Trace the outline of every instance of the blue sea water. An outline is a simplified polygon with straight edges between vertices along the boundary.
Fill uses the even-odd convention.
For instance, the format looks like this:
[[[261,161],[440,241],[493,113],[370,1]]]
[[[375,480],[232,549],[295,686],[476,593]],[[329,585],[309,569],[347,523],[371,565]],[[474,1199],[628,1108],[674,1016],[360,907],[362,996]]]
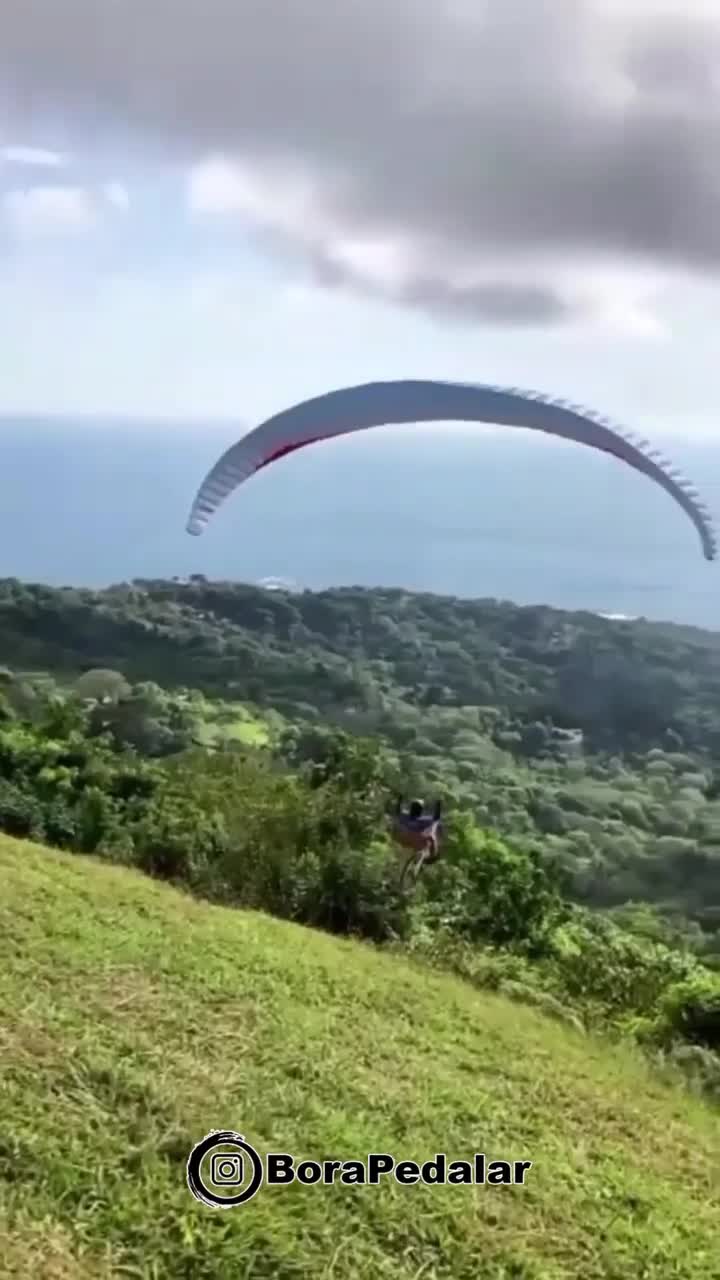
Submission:
[[[277,575],[311,588],[346,584],[383,585],[678,621],[720,629],[720,565],[704,562],[695,529],[667,495],[644,477],[593,451],[519,433],[460,428],[387,429],[313,447],[262,472],[225,504],[201,538],[190,538],[183,529],[194,491],[219,452],[239,434],[236,428],[90,421],[79,423],[28,418],[0,421],[2,459],[0,519],[0,575],[56,584],[102,585],[141,576],[182,576],[194,572],[249,581]],[[664,448],[698,487],[714,514],[720,511],[720,444],[662,442]]]

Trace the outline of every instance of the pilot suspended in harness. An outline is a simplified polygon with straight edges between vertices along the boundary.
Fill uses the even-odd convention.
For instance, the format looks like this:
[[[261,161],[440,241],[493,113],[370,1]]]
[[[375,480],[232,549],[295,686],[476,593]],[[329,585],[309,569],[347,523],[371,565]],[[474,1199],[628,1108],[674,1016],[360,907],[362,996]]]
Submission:
[[[401,845],[419,852],[425,848],[428,853],[428,862],[434,862],[439,856],[442,831],[441,817],[442,813],[442,803],[437,800],[431,813],[426,812],[424,802],[418,799],[412,801],[405,811],[402,797],[398,797],[395,815],[395,837]]]

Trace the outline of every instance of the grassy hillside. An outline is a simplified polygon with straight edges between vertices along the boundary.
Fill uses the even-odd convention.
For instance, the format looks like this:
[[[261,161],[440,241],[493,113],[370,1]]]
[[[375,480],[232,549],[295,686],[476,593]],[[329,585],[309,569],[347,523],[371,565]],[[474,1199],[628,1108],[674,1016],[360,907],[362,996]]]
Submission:
[[[720,1256],[720,1116],[659,1079],[628,1049],[602,1045],[536,1014],[386,955],[268,918],[205,905],[131,872],[3,838],[0,853],[0,1275],[65,1280],[95,1278],[340,1277],[476,1280],[623,1280],[707,1277]],[[425,1161],[439,1151],[459,1159],[483,1150],[490,1158],[533,1159],[525,1187],[264,1188],[253,1202],[228,1213],[213,1212],[192,1199],[184,1182],[189,1148],[212,1128],[238,1129],[262,1151],[280,1148],[306,1157],[360,1158],[372,1150]]]

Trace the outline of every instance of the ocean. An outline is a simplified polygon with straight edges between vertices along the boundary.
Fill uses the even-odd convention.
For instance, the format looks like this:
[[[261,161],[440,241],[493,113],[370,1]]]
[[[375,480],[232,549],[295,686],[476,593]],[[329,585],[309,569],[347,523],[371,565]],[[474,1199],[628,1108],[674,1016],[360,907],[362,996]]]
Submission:
[[[307,588],[347,585],[388,586],[675,621],[720,629],[720,563],[705,562],[694,527],[668,496],[648,479],[593,451],[518,432],[458,426],[383,429],[312,447],[265,470],[229,499],[200,538],[189,537],[183,528],[195,490],[217,455],[242,432],[233,427],[25,419],[1,420],[0,575],[57,585],[104,585],[136,577],[204,575],[252,582],[275,576]],[[660,441],[661,446],[697,486],[720,524],[720,444]]]

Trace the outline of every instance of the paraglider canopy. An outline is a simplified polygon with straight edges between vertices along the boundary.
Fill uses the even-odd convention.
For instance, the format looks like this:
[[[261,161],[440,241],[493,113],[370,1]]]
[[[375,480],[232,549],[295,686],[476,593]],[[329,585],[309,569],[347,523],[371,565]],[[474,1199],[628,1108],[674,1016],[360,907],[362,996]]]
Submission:
[[[334,391],[302,402],[271,417],[229,448],[211,469],[197,492],[187,524],[187,532],[198,536],[226,497],[255,473],[309,444],[383,425],[456,420],[519,427],[542,432],[608,453],[659,484],[685,512],[696,528],[706,560],[716,559],[717,543],[710,516],[695,489],[648,442],[615,425],[601,415],[575,404],[517,388],[426,380],[405,380],[369,383]]]

